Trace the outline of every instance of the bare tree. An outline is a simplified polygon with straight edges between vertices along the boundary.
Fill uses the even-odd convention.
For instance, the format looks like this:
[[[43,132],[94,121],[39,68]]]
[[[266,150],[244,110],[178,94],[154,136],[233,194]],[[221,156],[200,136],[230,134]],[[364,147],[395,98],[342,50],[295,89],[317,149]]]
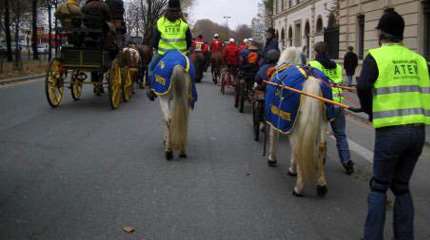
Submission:
[[[194,25],[193,30],[192,28],[193,35],[203,35],[204,39],[211,39],[214,34],[217,33],[219,34],[221,39],[227,39],[231,37],[234,37],[234,32],[231,31],[227,26],[218,24],[208,19],[202,19],[197,21]]]
[[[239,25],[236,29],[234,34],[235,38],[239,40],[251,37],[252,36],[254,31],[249,26],[244,24],[245,25]]]
[[[7,49],[7,58],[9,62],[12,62],[13,60],[12,54],[11,39],[10,19],[10,7],[9,0],[4,0],[4,10],[5,8],[4,19],[5,30]]]
[[[38,16],[37,18],[38,10],[38,0],[32,0],[32,41],[33,59],[38,61],[39,57],[37,45],[37,37],[38,39],[37,32],[37,27],[38,21],[37,23]]]

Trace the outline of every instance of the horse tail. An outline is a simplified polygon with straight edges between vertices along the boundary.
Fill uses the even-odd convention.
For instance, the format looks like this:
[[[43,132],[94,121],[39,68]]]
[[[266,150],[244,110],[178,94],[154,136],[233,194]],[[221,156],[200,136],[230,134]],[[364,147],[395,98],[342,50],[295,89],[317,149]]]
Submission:
[[[293,134],[297,139],[296,143],[295,157],[305,182],[311,182],[315,181],[318,175],[317,175],[322,165],[319,160],[319,145],[324,115],[323,109],[324,111],[323,105],[319,100],[309,97],[301,96],[301,100],[298,118],[296,124],[296,129]],[[305,81],[303,91],[310,94],[318,96],[322,96],[320,85],[320,80],[319,80],[311,76]]]
[[[188,122],[189,108],[189,98],[191,95],[191,89],[192,85],[190,75],[186,73],[183,67],[178,65],[174,68],[171,79],[172,82],[173,106],[171,122],[172,138],[172,146],[173,150],[178,151],[184,151],[187,143]]]

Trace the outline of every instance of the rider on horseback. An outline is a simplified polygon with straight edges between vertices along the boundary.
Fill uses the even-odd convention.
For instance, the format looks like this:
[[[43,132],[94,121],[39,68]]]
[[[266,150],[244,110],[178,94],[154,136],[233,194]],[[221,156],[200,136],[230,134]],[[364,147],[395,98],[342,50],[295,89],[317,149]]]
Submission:
[[[224,49],[223,55],[224,61],[227,65],[230,72],[231,73],[235,73],[238,67],[239,63],[239,49],[235,42],[235,41],[232,37],[229,41],[229,42],[225,48]]]
[[[149,65],[149,76],[153,76],[154,70],[161,59],[168,51],[177,50],[185,54],[186,54],[192,45],[192,34],[188,24],[184,18],[181,10],[180,1],[178,0],[169,0],[168,5],[166,12],[163,16],[159,18],[153,32],[153,41],[152,46],[156,51]],[[154,101],[156,94],[151,90],[147,91],[147,95],[151,101]]]
[[[224,45],[222,41],[221,39],[220,41],[219,35],[217,32],[215,35],[214,33],[214,38],[210,44],[210,49],[212,56],[215,53],[222,53],[222,52]]]

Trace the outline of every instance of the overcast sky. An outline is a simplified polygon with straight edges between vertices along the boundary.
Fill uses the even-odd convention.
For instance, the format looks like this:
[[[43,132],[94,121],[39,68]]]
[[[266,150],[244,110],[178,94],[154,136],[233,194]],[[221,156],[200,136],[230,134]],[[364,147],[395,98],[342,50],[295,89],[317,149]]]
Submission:
[[[195,0],[195,4],[192,9],[191,13],[193,22],[194,22],[200,19],[209,19],[213,21],[224,25],[227,21],[222,17],[227,16],[231,16],[229,23],[230,28],[235,28],[241,24],[251,24],[252,18],[256,16],[257,12],[257,0]]]

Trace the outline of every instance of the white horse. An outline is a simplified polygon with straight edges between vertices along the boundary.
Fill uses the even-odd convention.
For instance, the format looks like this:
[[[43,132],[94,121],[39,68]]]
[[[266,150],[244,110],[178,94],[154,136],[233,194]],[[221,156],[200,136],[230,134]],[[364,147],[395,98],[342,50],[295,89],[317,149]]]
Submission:
[[[188,123],[188,118],[190,110],[190,98],[192,94],[192,82],[190,74],[181,66],[177,64],[174,68],[171,78],[171,89],[167,94],[159,97],[165,124],[165,131],[164,140],[166,160],[171,160],[173,157],[173,151],[179,151],[179,158],[187,158],[186,149],[187,145]]]
[[[293,129],[289,139],[291,151],[290,159],[291,163],[288,172],[290,176],[297,176],[296,186],[294,187],[293,194],[298,197],[303,197],[304,183],[317,183],[317,192],[319,196],[325,196],[327,192],[327,184],[324,171],[324,160],[326,152],[326,133],[328,125],[325,115],[325,108],[323,103],[311,97],[301,96],[301,102]],[[272,167],[276,166],[277,160],[276,156],[279,138],[279,133],[275,128],[270,128],[269,150],[268,163]],[[287,48],[281,55],[278,65],[283,64],[300,64],[300,51],[295,48]],[[322,96],[319,79],[309,76],[305,82],[303,87],[303,91],[317,96]]]

